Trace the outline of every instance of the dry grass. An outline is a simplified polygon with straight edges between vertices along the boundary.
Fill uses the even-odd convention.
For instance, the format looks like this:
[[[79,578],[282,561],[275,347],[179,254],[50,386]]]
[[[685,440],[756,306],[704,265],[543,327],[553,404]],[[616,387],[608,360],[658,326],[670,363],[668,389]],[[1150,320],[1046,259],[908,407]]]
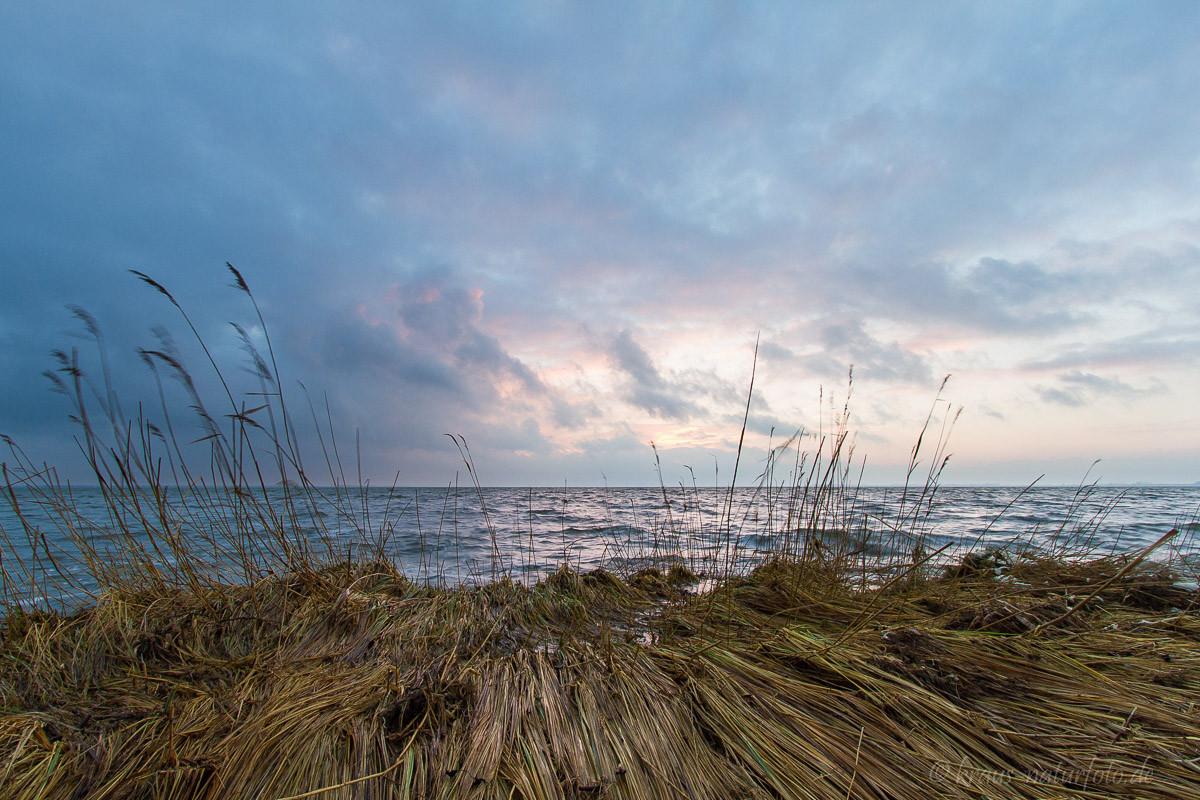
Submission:
[[[1112,576],[1113,563],[1029,564],[1022,582],[971,577],[933,579],[902,591],[857,592],[802,564],[775,562],[704,595],[658,598],[606,576],[563,572],[532,588],[506,582],[441,591],[414,584],[381,564],[344,565],[211,594],[110,593],[93,607],[69,616],[10,612],[0,650],[0,784],[11,798],[210,798],[607,797],[652,798],[1188,797],[1200,794],[1200,713],[1193,702],[1200,684],[1200,614],[1156,570],[1134,571],[1063,623],[1030,635],[1036,623],[1059,616],[1068,597]],[[996,626],[998,612],[1019,622]],[[1163,610],[1160,601],[1188,603]]]

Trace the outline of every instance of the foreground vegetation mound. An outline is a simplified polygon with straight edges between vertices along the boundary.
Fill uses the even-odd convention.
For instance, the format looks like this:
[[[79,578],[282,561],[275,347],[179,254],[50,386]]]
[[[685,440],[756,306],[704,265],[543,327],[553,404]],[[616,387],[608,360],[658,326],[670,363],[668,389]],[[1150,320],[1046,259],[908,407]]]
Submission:
[[[386,563],[346,564],[212,591],[110,590],[91,608],[66,615],[9,611],[0,646],[0,795],[6,798],[647,798],[1175,798],[1200,796],[1200,624],[1195,593],[1154,567],[1126,570],[1115,559],[1029,562],[1000,576],[969,561],[938,578],[853,586],[814,564],[777,560],[698,595],[651,572],[622,579],[602,571],[581,575],[564,570],[532,588],[505,581],[444,591],[409,582]]]

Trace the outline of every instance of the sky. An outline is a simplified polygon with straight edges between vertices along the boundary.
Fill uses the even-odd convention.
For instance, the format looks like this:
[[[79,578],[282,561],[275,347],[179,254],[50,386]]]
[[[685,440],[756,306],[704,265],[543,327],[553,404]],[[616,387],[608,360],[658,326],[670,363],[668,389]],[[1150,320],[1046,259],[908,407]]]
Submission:
[[[444,485],[464,468],[448,432],[466,437],[482,482],[494,485],[652,485],[663,481],[727,482],[754,381],[740,476],[753,478],[773,442],[834,429],[849,394],[849,428],[868,483],[899,481],[930,408],[936,429],[961,409],[950,437],[944,483],[1200,482],[1200,4],[1190,2],[620,3],[93,3],[5,0],[0,22],[0,432],[67,475],[83,479],[70,405],[41,373],[56,366],[51,351],[78,349],[93,378],[103,369],[71,306],[86,308],[105,336],[112,379],[129,417],[159,402],[153,378],[137,353],[169,332],[205,392],[217,389],[178,309],[128,272],[139,269],[169,289],[238,390],[255,389],[235,321],[259,350],[267,340],[247,297],[231,287],[226,261],[239,268],[261,308],[281,381],[307,447],[314,448],[313,413],[374,484]],[[184,408],[183,393],[169,387],[168,406]]]

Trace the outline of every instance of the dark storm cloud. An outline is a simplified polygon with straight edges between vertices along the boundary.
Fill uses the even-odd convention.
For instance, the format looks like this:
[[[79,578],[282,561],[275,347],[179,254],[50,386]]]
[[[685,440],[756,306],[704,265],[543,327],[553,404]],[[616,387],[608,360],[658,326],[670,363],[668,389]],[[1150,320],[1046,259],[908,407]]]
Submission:
[[[448,357],[465,377],[485,375],[490,378],[489,383],[504,377],[515,379],[526,393],[537,394],[547,392],[546,388],[530,368],[507,352],[496,338],[482,330],[483,312],[482,291],[457,284],[450,276],[441,273],[392,287],[388,295],[397,302],[401,336],[410,346]]]
[[[466,392],[465,378],[454,370],[453,366],[433,353],[405,345],[397,336],[394,328],[381,324],[371,324],[350,313],[333,318],[313,339],[311,353],[320,359],[319,368],[335,375],[341,373],[352,376],[360,376],[374,372],[385,373],[403,384],[420,387],[428,391],[460,396]]]
[[[336,397],[354,418],[387,419],[394,441],[429,442],[431,431],[450,432],[450,426],[461,425],[478,432],[481,445],[543,453],[548,446],[535,416],[547,414],[576,426],[595,412],[588,404],[572,403],[544,384],[530,367],[509,353],[495,337],[482,330],[484,303],[481,291],[461,285],[440,269],[391,287],[364,308],[330,315],[313,335],[305,368],[340,377]],[[526,434],[530,436],[525,448],[513,444]],[[491,418],[498,412],[508,416],[503,423]],[[363,398],[363,387],[370,387],[372,397]]]

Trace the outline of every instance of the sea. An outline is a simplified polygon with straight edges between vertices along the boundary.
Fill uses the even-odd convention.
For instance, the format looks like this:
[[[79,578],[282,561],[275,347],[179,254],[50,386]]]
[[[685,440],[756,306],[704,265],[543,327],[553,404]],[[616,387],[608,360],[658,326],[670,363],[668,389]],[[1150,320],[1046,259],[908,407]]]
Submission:
[[[172,563],[176,557],[163,543],[163,527],[185,537],[194,551],[228,561],[229,546],[261,550],[266,563],[277,550],[273,531],[286,531],[290,543],[325,561],[387,559],[411,579],[449,586],[507,578],[532,584],[564,566],[584,571],[600,568],[627,575],[642,568],[680,563],[700,575],[751,569],[764,559],[818,548],[874,563],[951,562],[967,551],[1002,547],[1014,552],[1094,555],[1143,552],[1175,530],[1150,556],[1176,565],[1184,581],[1194,584],[1200,560],[1200,486],[1091,486],[1032,486],[842,487],[835,491],[785,487],[587,487],[521,488],[476,487],[271,489],[245,494],[168,490],[164,497],[117,495],[89,487],[53,495],[17,488],[0,505],[0,573],[5,597],[21,596],[30,604],[64,605],[98,589],[94,562],[122,549],[112,532],[129,531],[149,557]],[[92,566],[81,556],[81,545],[94,554]]]

